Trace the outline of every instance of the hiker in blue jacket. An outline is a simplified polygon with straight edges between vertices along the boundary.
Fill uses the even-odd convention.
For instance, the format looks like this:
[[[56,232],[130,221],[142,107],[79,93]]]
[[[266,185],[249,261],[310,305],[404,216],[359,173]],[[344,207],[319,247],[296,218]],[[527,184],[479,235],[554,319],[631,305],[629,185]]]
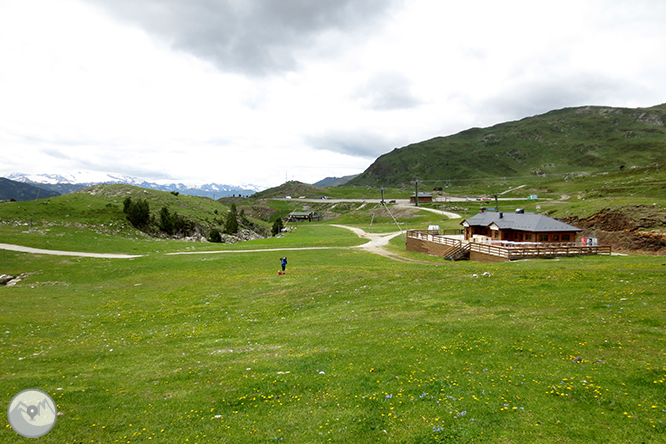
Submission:
[[[282,270],[283,274],[284,273],[286,268],[287,262],[287,256],[280,258]]]

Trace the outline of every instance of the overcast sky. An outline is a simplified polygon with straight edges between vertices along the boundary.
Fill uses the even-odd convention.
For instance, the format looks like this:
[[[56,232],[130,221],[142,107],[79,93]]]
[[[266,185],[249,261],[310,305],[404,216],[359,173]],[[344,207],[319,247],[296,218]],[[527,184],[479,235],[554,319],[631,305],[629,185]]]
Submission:
[[[12,173],[75,173],[82,171],[125,174],[149,180],[275,186],[288,179],[311,183],[326,177],[361,173],[380,155],[407,144],[563,108],[584,105],[646,107],[666,102],[666,0],[479,1],[417,0],[0,0],[0,177]]]

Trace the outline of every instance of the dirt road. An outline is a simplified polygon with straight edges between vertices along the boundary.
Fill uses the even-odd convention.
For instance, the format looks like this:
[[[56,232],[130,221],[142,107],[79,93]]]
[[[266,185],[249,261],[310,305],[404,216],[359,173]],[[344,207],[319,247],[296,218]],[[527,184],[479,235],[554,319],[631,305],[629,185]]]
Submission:
[[[39,254],[65,256],[87,257],[96,258],[124,259],[140,257],[142,256],[138,255],[115,254],[107,253],[94,253],[78,252],[54,250],[41,249],[10,244],[0,243],[0,249],[4,250],[28,253]]]
[[[318,250],[335,249],[359,249],[384,256],[396,260],[406,261],[405,259],[387,251],[384,247],[388,244],[391,239],[401,234],[401,232],[375,234],[377,233],[367,233],[361,229],[353,227],[341,225],[331,225],[341,228],[349,229],[362,238],[370,241],[362,245],[347,247],[311,247],[289,248],[278,248],[243,250],[190,251],[185,252],[165,253],[169,255],[217,254],[248,253],[280,251]],[[9,244],[0,243],[0,249],[5,250],[36,254],[83,257],[117,259],[125,259],[141,257],[143,255],[134,255],[103,253],[93,253],[53,250],[40,249]]]

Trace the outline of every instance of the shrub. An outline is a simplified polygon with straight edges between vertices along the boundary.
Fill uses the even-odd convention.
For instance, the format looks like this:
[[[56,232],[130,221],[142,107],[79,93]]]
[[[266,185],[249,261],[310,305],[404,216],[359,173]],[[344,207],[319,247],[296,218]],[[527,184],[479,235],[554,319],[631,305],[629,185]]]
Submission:
[[[150,212],[149,203],[144,199],[139,199],[135,202],[128,196],[123,203],[123,210],[132,225],[138,228],[144,227],[148,225],[150,221]]]
[[[233,202],[230,207],[230,210],[225,223],[224,232],[227,234],[234,234],[238,232],[239,225],[237,219],[237,210],[236,206]]]
[[[167,207],[162,207],[160,213],[159,226],[160,230],[171,236],[174,232],[174,221],[177,217],[177,215],[171,215]]]
[[[176,214],[175,213],[172,217],[174,228],[174,233],[180,233],[185,236],[189,236],[194,232],[196,225],[193,221],[187,219],[183,216]]]
[[[245,214],[245,210],[243,209],[241,209],[239,213],[240,221],[241,226],[246,227],[252,226],[252,224],[249,220]]]
[[[274,221],[271,231],[272,235],[274,236],[280,233],[284,227],[283,223],[282,218],[278,216]]]
[[[212,242],[216,243],[220,243],[222,242],[222,238],[221,234],[219,230],[215,228],[211,230],[209,237],[209,241]]]

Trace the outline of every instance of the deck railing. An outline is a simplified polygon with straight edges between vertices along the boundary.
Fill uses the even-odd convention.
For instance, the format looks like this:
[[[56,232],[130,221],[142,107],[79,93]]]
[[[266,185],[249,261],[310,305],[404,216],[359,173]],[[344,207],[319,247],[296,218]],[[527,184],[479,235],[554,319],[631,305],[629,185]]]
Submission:
[[[455,247],[469,244],[470,251],[481,253],[513,260],[531,258],[547,258],[571,256],[588,255],[611,254],[612,250],[610,246],[589,246],[581,245],[575,242],[547,243],[501,241],[479,242],[469,242],[439,234],[433,234],[433,231],[423,230],[409,230],[406,236],[421,240]]]
[[[431,230],[408,230],[407,233],[407,237],[413,238],[425,241],[452,246],[456,246],[461,244],[461,240],[448,237],[444,235],[439,234],[439,231]],[[457,230],[451,230],[454,231],[459,231]]]
[[[520,247],[514,246],[508,247],[482,243],[471,243],[471,251],[505,258],[512,260],[530,258],[547,258],[571,256],[586,255],[611,254],[612,251],[610,246],[584,246],[568,243],[561,245],[551,243],[546,245],[534,245],[527,247]]]

